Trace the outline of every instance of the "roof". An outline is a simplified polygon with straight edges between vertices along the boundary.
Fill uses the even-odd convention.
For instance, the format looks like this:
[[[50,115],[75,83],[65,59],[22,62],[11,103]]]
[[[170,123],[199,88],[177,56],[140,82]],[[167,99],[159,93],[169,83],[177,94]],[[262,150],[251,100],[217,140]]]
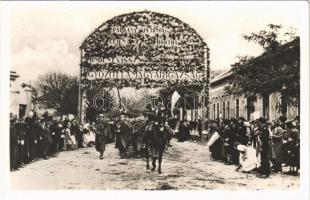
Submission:
[[[213,83],[215,83],[219,81],[232,75],[232,71],[230,69],[226,71],[225,71],[212,79],[210,81],[211,85]]]
[[[14,80],[12,81],[16,80],[17,77],[18,79],[19,75],[14,71],[10,71],[10,80]]]
[[[300,42],[299,38],[297,38],[280,46],[281,48],[278,49],[277,52],[281,52],[291,50],[295,51],[294,47],[296,46],[295,44]],[[211,85],[212,84],[222,80],[231,76],[234,73],[231,70],[231,69],[228,70],[222,73],[210,80]],[[255,60],[264,59],[273,59],[269,57],[272,55],[268,52],[269,53],[263,54],[254,58]],[[245,64],[246,66],[246,63]]]

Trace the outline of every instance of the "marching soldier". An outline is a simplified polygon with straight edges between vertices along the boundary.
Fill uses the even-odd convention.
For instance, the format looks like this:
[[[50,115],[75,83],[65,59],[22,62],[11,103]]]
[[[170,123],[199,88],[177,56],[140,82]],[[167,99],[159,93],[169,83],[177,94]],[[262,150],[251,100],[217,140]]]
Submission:
[[[128,136],[129,138],[129,128],[127,124],[125,122],[125,115],[123,114],[121,114],[118,123],[117,121],[116,130],[116,146],[119,150],[119,154],[121,158],[127,157]]]
[[[108,138],[108,136],[110,132],[110,128],[107,122],[104,121],[104,115],[102,114],[100,114],[95,126],[95,131],[96,135],[95,142],[95,147],[98,152],[100,152],[100,159],[103,159],[103,155],[105,150],[105,146]]]

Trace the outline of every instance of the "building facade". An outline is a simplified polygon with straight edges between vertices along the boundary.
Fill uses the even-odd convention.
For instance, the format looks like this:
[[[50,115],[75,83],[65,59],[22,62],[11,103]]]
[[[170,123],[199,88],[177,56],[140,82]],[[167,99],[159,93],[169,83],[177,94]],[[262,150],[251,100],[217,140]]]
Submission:
[[[32,98],[32,90],[30,86],[25,84],[21,84],[18,80],[19,76],[16,72],[12,71],[10,71],[10,117],[16,117],[17,119],[25,117],[28,112],[33,109]]]
[[[278,119],[282,115],[286,115],[288,120],[294,119],[298,114],[298,108],[294,106],[287,105],[286,113],[281,113],[280,110],[281,99],[279,94],[275,93],[270,94],[264,101],[263,98],[259,97],[254,101],[253,108],[255,108],[250,111],[248,108],[248,102],[251,102],[247,98],[242,95],[229,94],[225,91],[225,87],[229,85],[232,78],[232,71],[228,70],[210,80],[210,85],[209,119],[228,119],[236,117],[242,117],[247,120],[251,121],[260,117],[265,117],[270,121]]]

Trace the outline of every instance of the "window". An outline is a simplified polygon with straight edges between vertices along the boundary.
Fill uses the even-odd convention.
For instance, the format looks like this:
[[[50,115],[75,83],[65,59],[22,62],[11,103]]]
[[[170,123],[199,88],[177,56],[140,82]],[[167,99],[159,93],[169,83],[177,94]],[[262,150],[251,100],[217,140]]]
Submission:
[[[223,108],[222,118],[225,119],[225,101],[223,101],[223,105],[222,110]]]
[[[216,106],[217,105],[213,104],[213,119],[216,119]]]
[[[217,103],[217,118],[219,118],[219,103]]]
[[[236,99],[236,117],[239,117],[239,99]]]
[[[231,102],[227,101],[227,119],[231,118],[230,117],[230,103]]]

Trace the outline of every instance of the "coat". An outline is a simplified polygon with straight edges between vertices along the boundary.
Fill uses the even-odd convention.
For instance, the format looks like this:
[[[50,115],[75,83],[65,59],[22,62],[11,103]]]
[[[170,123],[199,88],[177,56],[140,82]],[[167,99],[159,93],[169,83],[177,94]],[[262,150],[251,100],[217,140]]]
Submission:
[[[122,122],[118,122],[116,126],[116,147],[120,149],[126,149],[128,145],[129,133],[129,129],[128,125]]]
[[[75,146],[77,143],[76,144],[76,139],[74,134],[71,134],[71,130],[68,128],[67,127],[64,131],[66,140],[66,144],[69,145]]]
[[[95,147],[97,151],[101,152],[105,150],[105,145],[111,132],[110,128],[108,124],[104,122],[105,123],[98,122],[95,126],[95,135],[96,133],[95,140]]]
[[[277,165],[281,165],[283,160],[283,152],[282,148],[283,142],[283,129],[281,127],[277,127],[271,132],[273,133],[271,137],[272,139],[272,145],[274,153],[275,159],[274,157],[274,161]]]
[[[10,168],[13,169],[17,169],[18,167],[18,163],[17,159],[18,155],[18,146],[17,148],[18,142],[18,138],[17,131],[15,125],[16,124],[11,124],[10,127]]]

